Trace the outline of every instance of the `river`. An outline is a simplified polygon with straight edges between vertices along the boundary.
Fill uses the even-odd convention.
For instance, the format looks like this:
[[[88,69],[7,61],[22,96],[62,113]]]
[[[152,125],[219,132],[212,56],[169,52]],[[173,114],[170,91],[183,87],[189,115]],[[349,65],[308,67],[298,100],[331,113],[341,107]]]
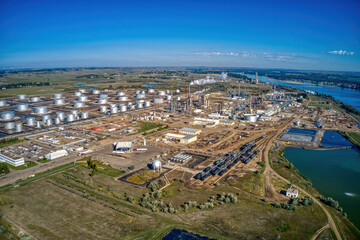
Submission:
[[[360,111],[360,91],[358,90],[347,88],[342,88],[333,86],[329,86],[325,85],[319,86],[315,84],[303,82],[287,82],[281,81],[263,76],[258,76],[258,80],[266,83],[279,85],[286,86],[302,90],[308,90],[313,91],[318,93],[330,95],[336,99],[341,101],[352,106]],[[239,73],[251,78],[255,78],[255,75]]]

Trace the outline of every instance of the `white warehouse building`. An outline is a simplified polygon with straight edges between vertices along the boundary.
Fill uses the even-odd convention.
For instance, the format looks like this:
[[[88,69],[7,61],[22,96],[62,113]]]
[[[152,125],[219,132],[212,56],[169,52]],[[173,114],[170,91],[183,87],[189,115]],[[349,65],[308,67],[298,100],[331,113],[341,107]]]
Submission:
[[[46,157],[47,159],[51,160],[61,157],[69,155],[67,154],[69,153],[65,150],[57,150],[59,151],[51,152],[45,155],[45,159]]]
[[[25,164],[24,158],[14,159],[13,159],[2,154],[0,154],[0,162],[5,162],[14,166],[20,166]]]

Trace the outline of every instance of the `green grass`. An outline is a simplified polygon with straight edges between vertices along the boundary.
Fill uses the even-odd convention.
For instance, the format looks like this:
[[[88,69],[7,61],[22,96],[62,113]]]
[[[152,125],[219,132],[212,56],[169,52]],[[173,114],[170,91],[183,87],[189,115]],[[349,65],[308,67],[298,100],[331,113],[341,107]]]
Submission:
[[[9,139],[4,139],[0,141],[0,148],[11,145],[22,142],[23,141],[17,138],[11,138]]]
[[[360,134],[358,133],[352,132],[347,133],[349,134],[351,138],[355,141],[358,146],[360,146]]]
[[[98,172],[111,177],[116,177],[121,175],[125,173],[126,172],[125,170],[121,170],[113,168],[105,164],[100,161],[96,160],[92,160],[92,162],[96,164],[97,169],[97,173]],[[83,167],[89,168],[87,163],[86,162],[77,163],[77,164]]]
[[[156,172],[149,170],[141,172],[138,174],[134,175],[127,179],[127,180],[135,183],[142,184],[146,182],[148,180],[159,176],[159,172]]]
[[[50,160],[46,158],[41,158],[43,159],[38,159],[37,162],[44,163],[46,163],[50,161]]]
[[[148,122],[143,122],[140,126],[140,128],[138,132],[140,133],[143,132],[159,127],[159,125],[154,123]]]
[[[16,170],[23,170],[28,168],[33,167],[37,165],[37,163],[32,161],[25,161],[25,164],[20,166],[14,166],[10,164],[7,164],[11,169]]]

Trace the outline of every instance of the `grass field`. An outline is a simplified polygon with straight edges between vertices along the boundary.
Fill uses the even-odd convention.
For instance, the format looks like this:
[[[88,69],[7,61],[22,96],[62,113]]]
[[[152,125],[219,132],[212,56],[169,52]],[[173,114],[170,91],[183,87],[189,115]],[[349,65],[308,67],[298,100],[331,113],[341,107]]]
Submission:
[[[148,122],[144,122],[142,123],[141,123],[139,131],[138,131],[139,133],[147,131],[158,127],[158,124]]]
[[[50,160],[46,158],[41,158],[43,159],[38,159],[37,162],[44,163],[46,163],[50,161]]]
[[[352,132],[348,132],[349,136],[354,140],[354,144],[358,146],[360,146],[360,134],[358,133]]]
[[[161,174],[159,172],[150,170],[146,170],[139,173],[128,178],[127,180],[138,184],[142,184],[146,182],[146,181],[157,177]]]
[[[37,165],[37,163],[32,161],[25,161],[25,164],[20,166],[14,166],[10,164],[7,164],[11,169],[16,170],[23,170]]]
[[[117,177],[125,173],[125,171],[123,170],[116,169],[109,166],[105,164],[100,161],[96,160],[91,160],[96,164],[97,170],[97,172],[107,175],[111,177]],[[78,165],[88,168],[88,166],[86,162],[80,162],[82,163],[78,163]]]

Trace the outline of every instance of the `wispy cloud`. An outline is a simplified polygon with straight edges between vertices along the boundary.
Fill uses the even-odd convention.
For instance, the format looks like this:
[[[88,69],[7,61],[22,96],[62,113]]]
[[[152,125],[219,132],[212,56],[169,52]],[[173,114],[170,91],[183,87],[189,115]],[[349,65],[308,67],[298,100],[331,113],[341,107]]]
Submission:
[[[233,52],[224,52],[214,51],[212,52],[197,52],[196,54],[200,55],[209,56],[239,56],[239,53]]]
[[[337,55],[350,55],[350,56],[354,55],[354,52],[350,52],[345,50],[333,50],[335,51],[331,51],[327,52],[330,54]]]

